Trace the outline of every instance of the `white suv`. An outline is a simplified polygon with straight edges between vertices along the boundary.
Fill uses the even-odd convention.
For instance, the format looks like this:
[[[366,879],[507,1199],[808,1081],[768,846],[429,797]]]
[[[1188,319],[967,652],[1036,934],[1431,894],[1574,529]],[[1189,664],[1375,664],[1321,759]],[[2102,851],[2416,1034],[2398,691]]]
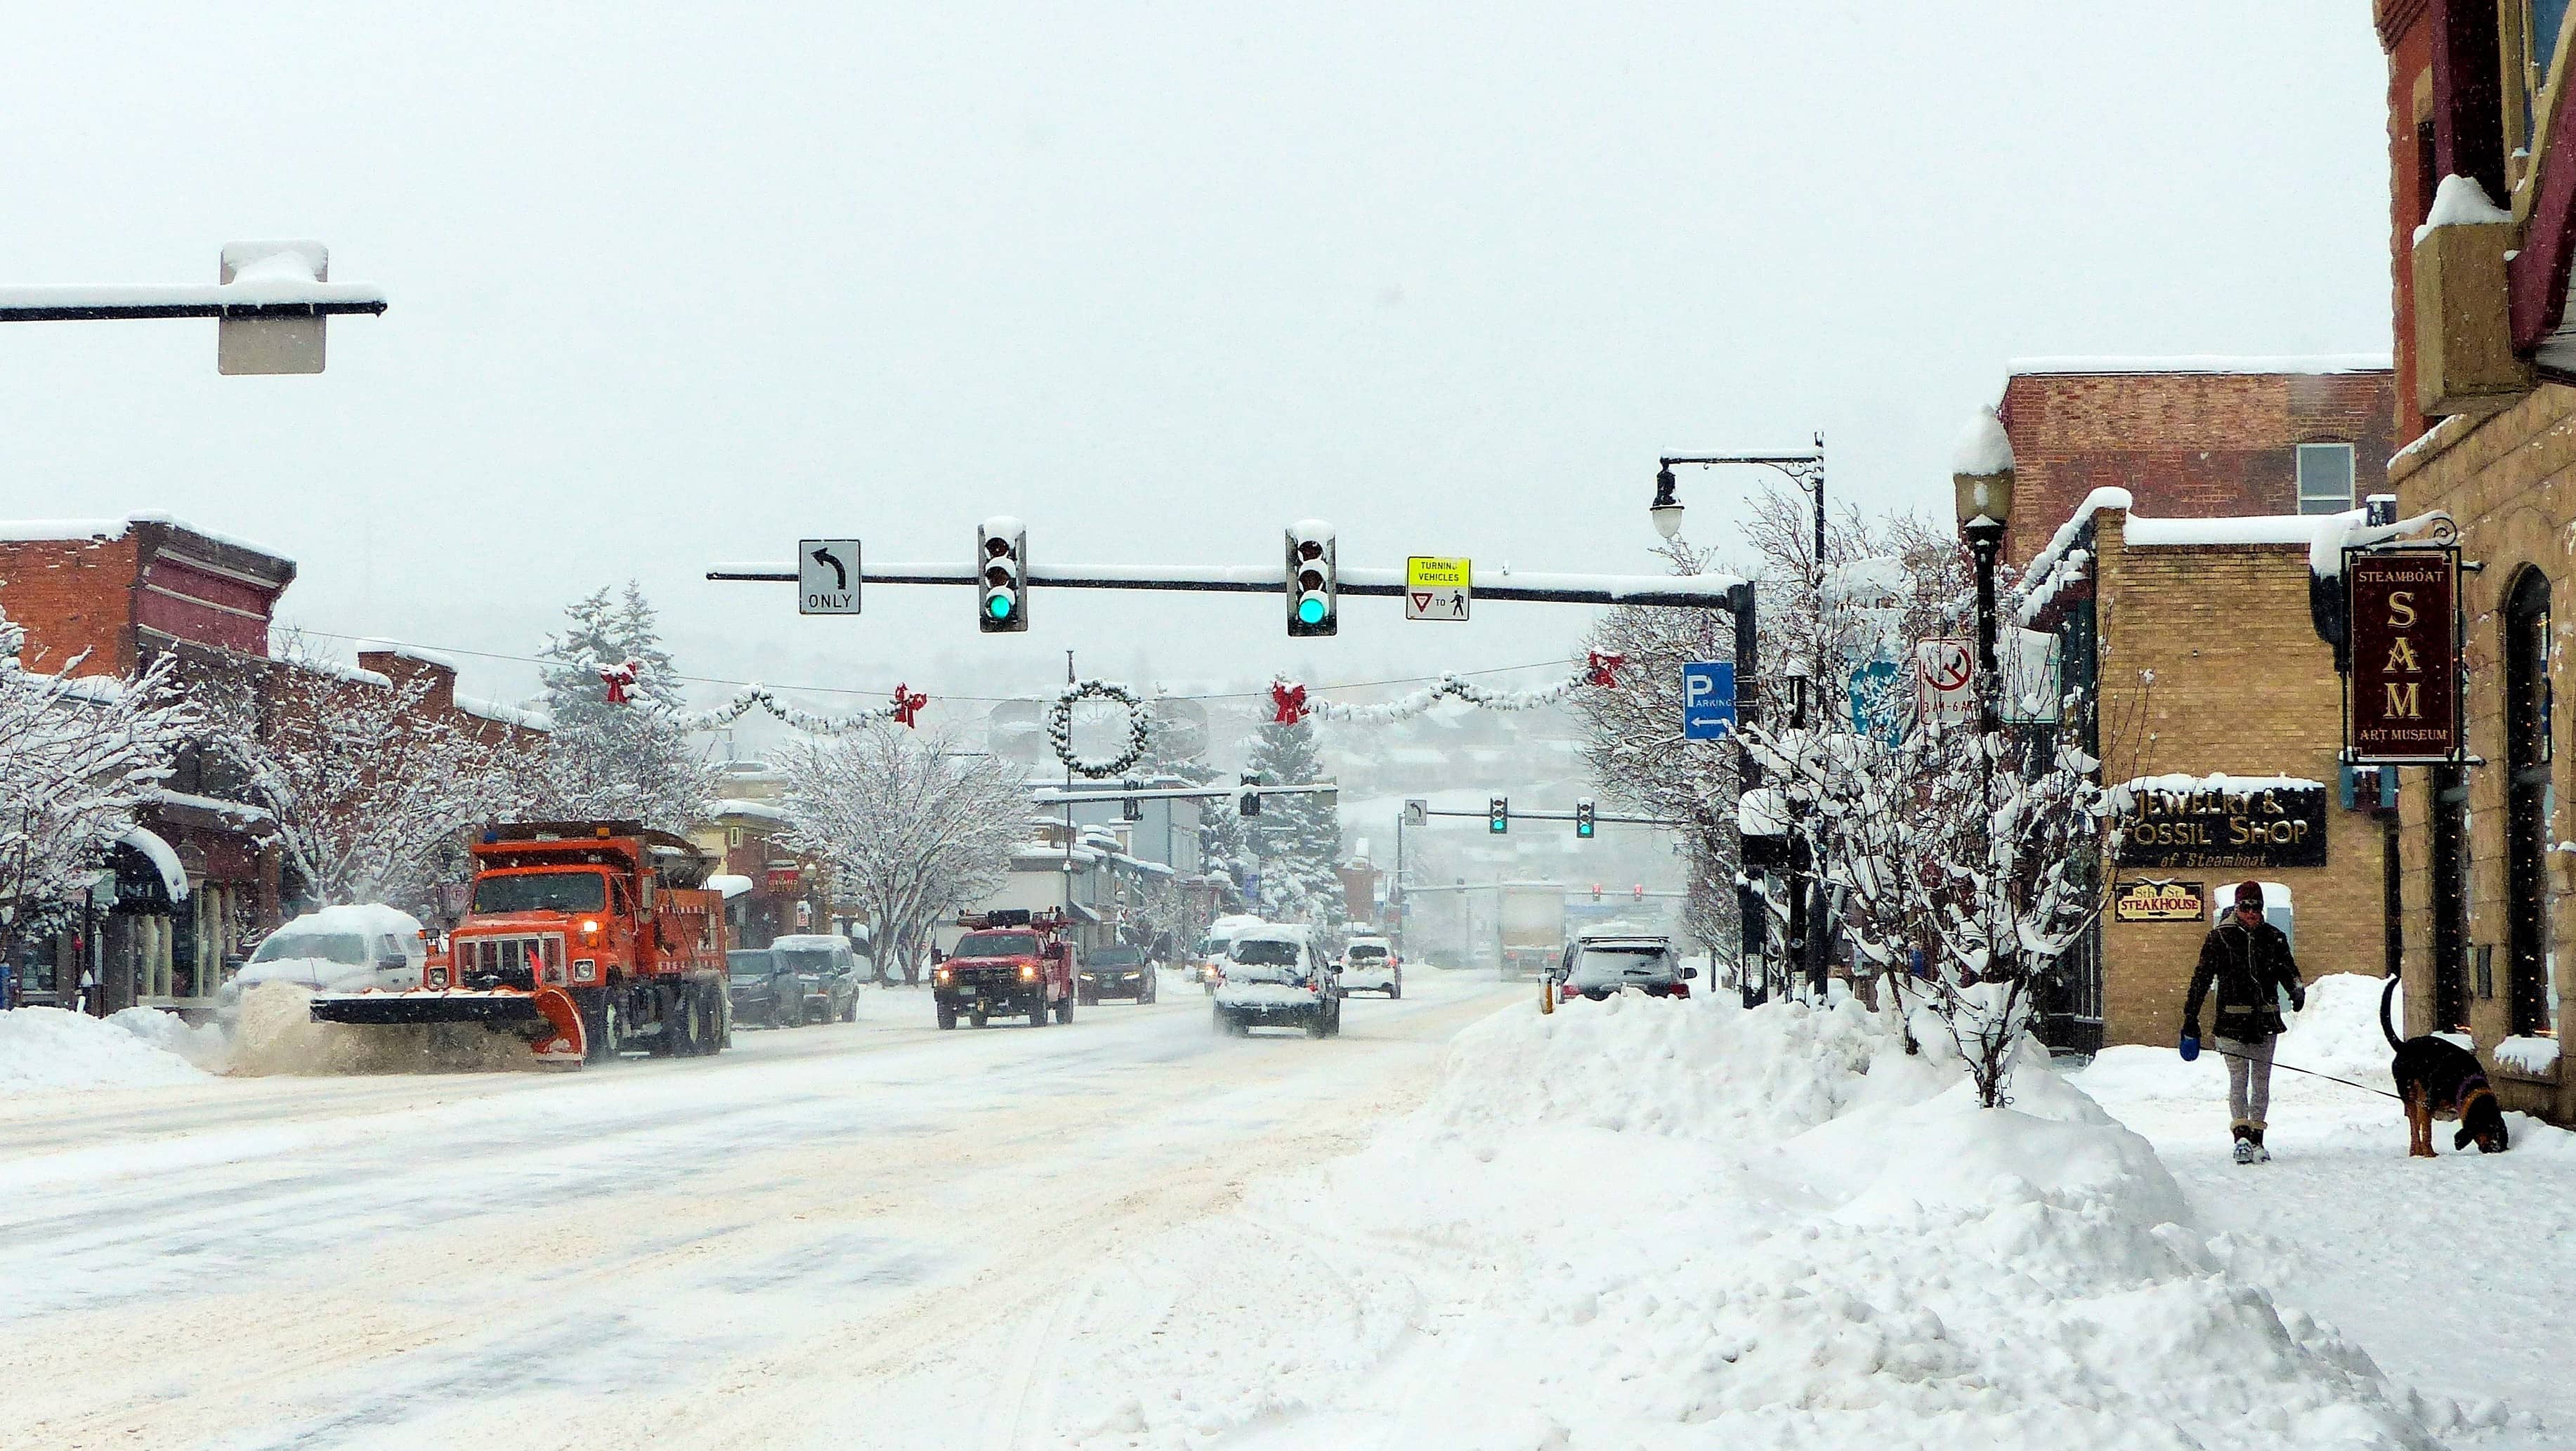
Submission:
[[[1217,1031],[1240,1037],[1256,1026],[1301,1027],[1311,1038],[1337,1035],[1340,1024],[1340,996],[1335,963],[1317,950],[1306,927],[1267,925],[1247,930],[1233,939],[1222,979],[1214,991],[1213,1016]]]
[[[1378,992],[1391,999],[1401,999],[1401,962],[1384,937],[1372,935],[1354,935],[1347,940],[1341,962],[1341,984],[1344,995],[1355,992]]]

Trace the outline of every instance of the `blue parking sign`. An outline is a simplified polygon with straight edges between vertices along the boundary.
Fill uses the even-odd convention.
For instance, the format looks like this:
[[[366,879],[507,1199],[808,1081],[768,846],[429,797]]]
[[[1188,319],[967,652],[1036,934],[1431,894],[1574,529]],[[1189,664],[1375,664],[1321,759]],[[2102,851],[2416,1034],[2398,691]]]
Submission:
[[[1713,662],[1685,662],[1682,667],[1683,735],[1688,740],[1720,740],[1735,727],[1737,720],[1735,665],[1730,661]]]

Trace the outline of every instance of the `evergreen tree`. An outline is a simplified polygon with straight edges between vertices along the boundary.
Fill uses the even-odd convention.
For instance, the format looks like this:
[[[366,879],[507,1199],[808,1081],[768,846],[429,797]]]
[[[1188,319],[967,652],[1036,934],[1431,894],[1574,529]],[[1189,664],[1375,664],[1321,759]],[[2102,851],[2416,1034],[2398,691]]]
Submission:
[[[554,729],[540,793],[547,814],[569,819],[630,818],[677,832],[705,816],[710,798],[710,773],[703,756],[672,716],[683,702],[674,661],[660,643],[656,614],[632,579],[616,599],[606,587],[566,607],[567,628],[547,640],[543,678]],[[597,670],[628,661],[636,663],[637,679],[625,704],[611,704]]]
[[[1341,835],[1336,796],[1328,794],[1266,796],[1260,817],[1244,822],[1260,861],[1262,915],[1271,920],[1329,926],[1340,923],[1346,916],[1342,884],[1336,870]],[[1266,723],[1257,728],[1246,765],[1266,784],[1296,784],[1326,780],[1312,720],[1293,724]]]

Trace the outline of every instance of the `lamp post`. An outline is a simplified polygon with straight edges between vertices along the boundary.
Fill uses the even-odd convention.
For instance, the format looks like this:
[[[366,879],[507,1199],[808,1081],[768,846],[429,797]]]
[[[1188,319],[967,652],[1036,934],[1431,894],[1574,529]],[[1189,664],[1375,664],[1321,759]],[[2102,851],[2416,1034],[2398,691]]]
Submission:
[[[2013,503],[2015,462],[2000,420],[1991,409],[1979,409],[1961,438],[1954,463],[1954,506],[1961,533],[1977,568],[1979,707],[1979,731],[1990,734],[2000,727],[1996,683],[1998,634],[1995,574]]]
[[[1825,457],[1822,433],[1816,433],[1813,450],[1805,453],[1672,456],[1661,457],[1648,517],[1664,540],[1677,539],[1685,515],[1677,496],[1674,467],[1742,465],[1770,468],[1786,477],[1811,500],[1813,533],[1809,585],[1821,597],[1825,548]],[[1752,584],[1739,586],[1741,601],[1734,612],[1739,728],[1757,723],[1757,636]],[[1747,965],[1762,957],[1768,935],[1767,892],[1761,881],[1765,873],[1747,863],[1738,878],[1740,956]],[[1793,910],[1791,950],[1808,949],[1811,961],[1823,960],[1807,943],[1811,936],[1820,948],[1822,934],[1809,932],[1796,871],[1789,870]],[[1816,671],[1791,675],[1793,726],[1803,727],[1808,678],[1821,671],[1822,639],[1814,641]],[[1764,777],[1758,762],[1740,745],[1740,789],[1758,790]],[[1748,1008],[1768,999],[1767,973],[1760,988],[1747,987],[1743,1001]],[[1810,867],[1821,874],[1820,860]]]

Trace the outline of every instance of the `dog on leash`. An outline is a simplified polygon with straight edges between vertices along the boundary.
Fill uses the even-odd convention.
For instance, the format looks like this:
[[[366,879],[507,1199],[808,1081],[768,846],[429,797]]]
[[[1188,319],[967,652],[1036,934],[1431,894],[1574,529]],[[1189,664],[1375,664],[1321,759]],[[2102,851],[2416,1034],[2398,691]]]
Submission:
[[[2383,1033],[2393,1050],[2392,1078],[2406,1111],[2410,1132],[2409,1157],[2433,1157],[2432,1121],[2456,1119],[2461,1125],[2454,1138],[2454,1150],[2464,1150],[2474,1140],[2482,1153],[2501,1153],[2509,1148],[2509,1136],[2499,1103],[2474,1053],[2431,1034],[2400,1040],[2391,1023],[2391,1004],[2400,980],[2392,975],[2384,988],[2379,1013]]]

